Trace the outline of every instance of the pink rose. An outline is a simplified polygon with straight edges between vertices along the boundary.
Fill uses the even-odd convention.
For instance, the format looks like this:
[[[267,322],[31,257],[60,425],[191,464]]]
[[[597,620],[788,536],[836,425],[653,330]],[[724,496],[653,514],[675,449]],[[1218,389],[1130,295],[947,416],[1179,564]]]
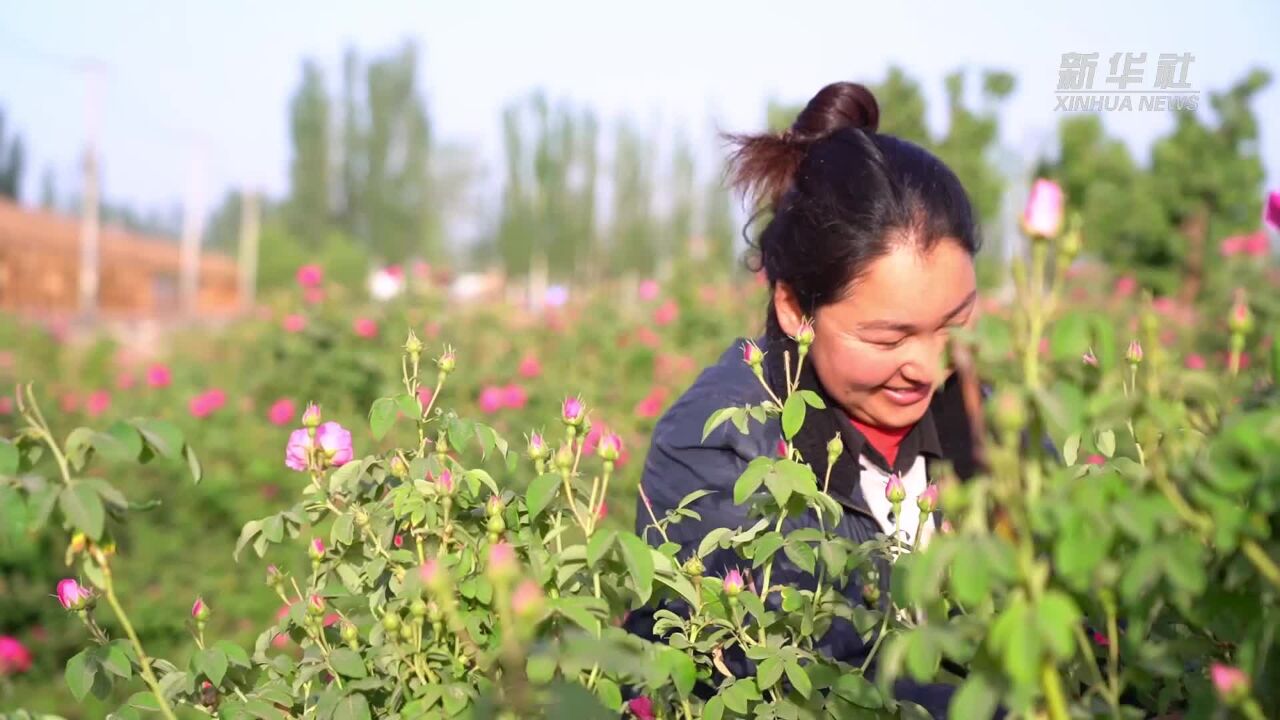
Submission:
[[[103,414],[110,408],[111,402],[111,397],[110,393],[104,390],[98,390],[91,393],[88,397],[86,403],[86,412],[92,417],[97,417]]]
[[[375,320],[363,317],[358,317],[353,322],[353,330],[359,336],[366,339],[371,339],[376,337],[378,333],[378,326]]]
[[[271,405],[268,411],[268,419],[273,425],[282,426],[288,424],[292,419],[295,412],[295,407],[293,401],[288,398],[280,398]]]
[[[1137,288],[1137,282],[1135,278],[1126,274],[1117,280],[1114,288],[1114,292],[1116,296],[1123,298],[1130,296]]]
[[[287,442],[285,463],[287,467],[296,471],[303,472],[308,470],[312,451],[314,444],[309,432],[306,428],[298,428],[291,433]]]
[[[320,449],[328,459],[330,465],[335,467],[340,466],[352,460],[354,456],[351,433],[337,422],[330,421],[323,423],[317,428],[316,441]]]
[[[1206,362],[1201,354],[1193,353],[1186,357],[1185,362],[1186,369],[1197,370],[1204,370],[1206,366]]]
[[[1042,178],[1036,180],[1031,189],[1022,219],[1024,230],[1030,235],[1048,238],[1055,237],[1060,231],[1063,218],[1063,195],[1061,187],[1055,182]]]
[[[1273,190],[1268,195],[1264,211],[1264,222],[1272,227],[1275,231],[1280,231],[1280,190]]]
[[[679,309],[677,304],[672,300],[666,300],[654,313],[653,319],[654,323],[660,327],[668,325],[675,321],[679,314]]]
[[[323,281],[323,270],[318,264],[307,264],[298,268],[296,275],[296,279],[299,285],[305,288],[314,288],[320,285]]]
[[[527,402],[528,395],[524,388],[517,384],[507,384],[501,391],[503,406],[510,409],[520,409],[524,407]]]
[[[518,373],[522,378],[531,379],[538,377],[542,372],[540,363],[536,357],[530,354],[526,354],[521,361],[518,369]]]
[[[485,386],[481,392],[478,401],[481,410],[486,413],[490,414],[495,413],[502,409],[504,402],[504,394],[502,388],[495,386]]]
[[[32,656],[26,647],[14,637],[0,634],[0,676],[13,675],[29,671],[32,665]]]
[[[660,292],[660,285],[656,280],[650,279],[646,279],[639,284],[638,293],[640,300],[645,301],[651,301],[657,298]]]
[[[172,380],[170,368],[163,364],[153,364],[148,369],[146,375],[146,380],[149,387],[154,388],[161,388],[169,386]]]
[[[283,317],[282,324],[284,330],[290,333],[298,333],[305,329],[307,324],[307,320],[305,316],[300,314],[290,314]]]

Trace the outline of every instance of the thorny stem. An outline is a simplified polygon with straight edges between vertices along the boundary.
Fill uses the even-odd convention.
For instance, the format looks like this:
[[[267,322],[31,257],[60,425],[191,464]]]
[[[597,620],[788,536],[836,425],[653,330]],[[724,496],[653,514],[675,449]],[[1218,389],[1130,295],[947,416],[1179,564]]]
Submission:
[[[108,602],[129,639],[137,656],[141,673],[146,683],[158,701],[161,713],[169,720],[177,720],[173,710],[160,688],[152,669],[150,659],[146,654],[138,636],[133,626],[115,594],[112,572],[108,564],[104,562],[99,562],[102,575],[104,592]]]
[[[653,523],[653,525],[659,532],[663,538],[664,542],[670,542],[669,538],[663,526],[657,519],[650,501],[649,500],[642,484],[637,486],[640,496]]]
[[[1103,694],[1112,710],[1112,716],[1117,719],[1121,717],[1118,703],[1116,698],[1109,690],[1109,685],[1103,677],[1082,625],[1078,623],[1075,626],[1075,635],[1082,655],[1086,660],[1086,664],[1089,668],[1095,680],[1097,691]]]
[[[893,600],[891,593],[887,598],[886,605],[881,623],[871,648],[859,669],[859,674],[865,675],[866,671],[880,646],[886,633],[888,624],[893,612]],[[895,503],[894,514],[895,520],[893,534],[890,539],[896,544],[901,522],[900,511],[900,504]],[[890,562],[896,557],[896,552],[891,547],[890,552]]]

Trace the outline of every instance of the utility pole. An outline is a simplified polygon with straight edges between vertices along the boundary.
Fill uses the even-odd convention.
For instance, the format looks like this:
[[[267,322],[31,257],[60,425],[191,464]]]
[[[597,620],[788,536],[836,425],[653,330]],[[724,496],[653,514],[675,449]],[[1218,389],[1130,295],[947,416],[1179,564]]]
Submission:
[[[200,248],[203,232],[204,213],[203,200],[203,177],[205,146],[203,141],[196,141],[188,164],[187,195],[184,205],[180,258],[180,289],[182,310],[189,316],[194,315],[198,309]]]
[[[251,191],[241,193],[241,213],[240,236],[238,245],[239,253],[239,287],[241,310],[248,311],[254,306],[256,291],[256,280],[259,250],[260,209],[258,193]]]
[[[90,318],[96,313],[99,291],[100,245],[99,191],[99,169],[97,155],[97,148],[103,77],[103,66],[89,60],[84,66],[86,85],[85,120],[86,141],[82,163],[81,223],[79,242],[78,303],[81,314]]]

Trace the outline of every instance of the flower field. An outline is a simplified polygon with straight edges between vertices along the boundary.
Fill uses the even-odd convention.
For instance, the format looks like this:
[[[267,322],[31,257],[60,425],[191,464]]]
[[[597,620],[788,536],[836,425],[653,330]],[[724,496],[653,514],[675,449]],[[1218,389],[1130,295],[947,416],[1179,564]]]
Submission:
[[[783,535],[771,519],[831,511],[831,502],[792,451],[753,464],[738,487],[768,523],[710,536],[700,551],[731,550],[756,569],[780,552],[815,571],[817,586],[800,590],[743,586],[743,576],[704,577],[700,562],[636,537],[637,488],[651,430],[663,411],[733,342],[760,333],[767,292],[757,277],[705,285],[696,266],[625,289],[610,284],[537,311],[499,303],[452,306],[430,287],[372,305],[310,265],[259,313],[221,331],[175,333],[160,356],[144,357],[106,341],[70,343],[56,333],[7,318],[0,327],[0,537],[0,710],[68,717],[414,717],[487,713],[656,717],[921,717],[887,691],[894,678],[959,685],[954,717],[987,717],[998,704],[1018,712],[1133,717],[1180,708],[1207,714],[1226,705],[1255,718],[1280,712],[1276,639],[1280,498],[1276,270],[1267,255],[1241,251],[1224,248],[1229,270],[1193,307],[1142,293],[1131,277],[1073,259],[1040,240],[1011,297],[992,290],[966,343],[995,394],[988,405],[987,474],[966,484],[941,482],[933,493],[950,531],[895,563],[891,614],[875,599],[856,607],[840,605],[830,588],[890,549],[884,540],[858,547],[820,533]],[[813,638],[837,616],[883,638],[877,678],[813,654]],[[671,644],[650,647],[617,628],[630,610],[660,598],[684,600],[696,612],[661,619]],[[781,422],[791,434],[805,403],[798,396],[742,412],[744,422]],[[1049,436],[1060,457],[1020,450],[1018,436],[1032,430]],[[752,661],[749,676],[726,674],[722,654],[735,647]],[[640,517],[659,531],[681,517]]]

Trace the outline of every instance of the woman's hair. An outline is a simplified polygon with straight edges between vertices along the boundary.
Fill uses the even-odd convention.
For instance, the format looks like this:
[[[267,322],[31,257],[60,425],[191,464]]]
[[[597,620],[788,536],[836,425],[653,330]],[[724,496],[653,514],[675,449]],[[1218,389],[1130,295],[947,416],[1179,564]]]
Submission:
[[[808,102],[789,129],[779,133],[728,136],[737,147],[730,160],[730,180],[757,210],[748,227],[764,212],[772,215],[747,261],[753,271],[764,270],[771,288],[785,282],[795,294],[803,312],[812,316],[819,307],[839,301],[849,287],[875,259],[906,242],[924,253],[943,238],[953,238],[972,256],[980,244],[969,198],[955,174],[933,154],[908,141],[876,132],[880,110],[872,93],[861,84],[842,82],[826,86]],[[774,341],[783,337],[771,299],[766,332]]]

